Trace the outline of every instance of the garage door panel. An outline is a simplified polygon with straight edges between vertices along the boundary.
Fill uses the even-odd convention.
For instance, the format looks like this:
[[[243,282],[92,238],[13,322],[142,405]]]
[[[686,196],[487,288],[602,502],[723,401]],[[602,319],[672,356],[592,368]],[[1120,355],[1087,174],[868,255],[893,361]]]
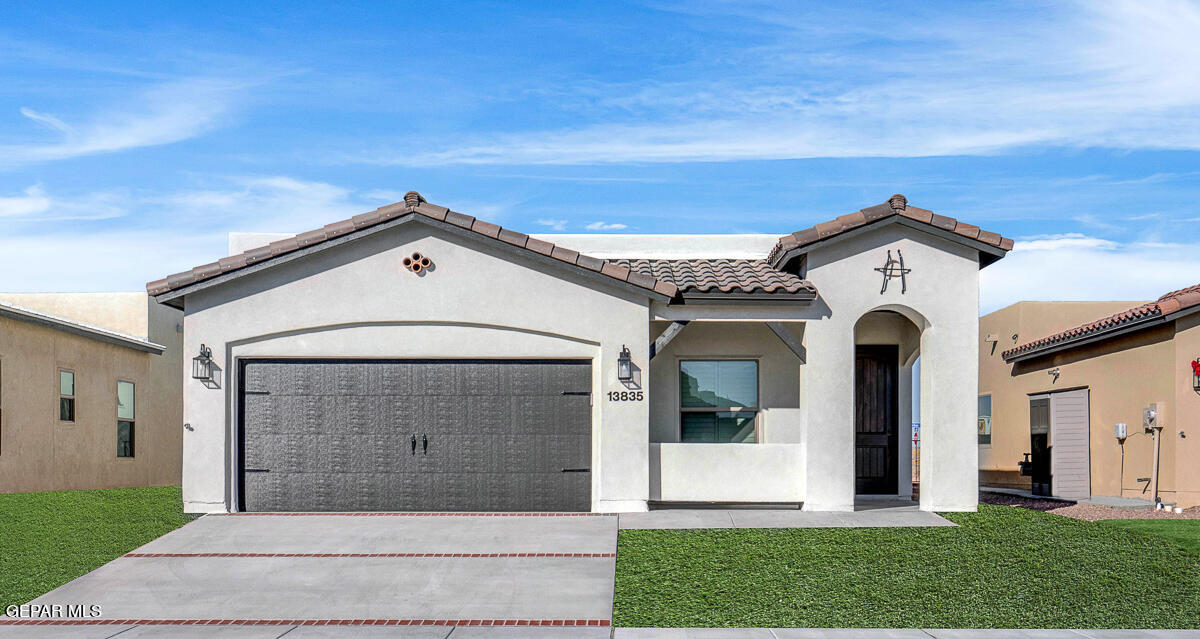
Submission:
[[[249,362],[242,368],[243,389],[270,393],[244,395],[242,467],[268,469],[268,473],[243,472],[243,506],[247,511],[324,510],[587,510],[590,505],[590,474],[560,472],[563,468],[590,467],[591,410],[587,396],[563,395],[563,391],[587,390],[591,382],[590,364],[500,361],[310,362]],[[412,454],[409,437],[417,435],[417,455]],[[422,450],[421,435],[429,437],[428,453]]]

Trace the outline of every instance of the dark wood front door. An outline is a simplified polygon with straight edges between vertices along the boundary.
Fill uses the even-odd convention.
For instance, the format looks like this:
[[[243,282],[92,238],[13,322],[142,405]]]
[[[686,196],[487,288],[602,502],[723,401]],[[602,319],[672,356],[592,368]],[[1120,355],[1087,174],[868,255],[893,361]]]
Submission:
[[[856,347],[855,380],[855,426],[856,494],[897,494],[898,487],[898,347],[894,345],[861,345]]]

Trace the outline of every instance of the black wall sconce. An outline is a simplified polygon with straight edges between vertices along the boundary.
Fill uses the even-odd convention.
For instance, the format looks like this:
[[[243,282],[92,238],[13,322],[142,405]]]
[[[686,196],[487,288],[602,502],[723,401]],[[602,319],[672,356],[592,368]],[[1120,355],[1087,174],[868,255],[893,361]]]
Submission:
[[[617,376],[619,381],[624,382],[631,382],[634,376],[630,350],[624,344],[617,360]]]
[[[220,388],[219,382],[216,378],[216,374],[221,370],[212,359],[212,352],[210,348],[201,343],[199,355],[193,358],[193,365],[192,378],[200,381],[206,387],[211,389]]]

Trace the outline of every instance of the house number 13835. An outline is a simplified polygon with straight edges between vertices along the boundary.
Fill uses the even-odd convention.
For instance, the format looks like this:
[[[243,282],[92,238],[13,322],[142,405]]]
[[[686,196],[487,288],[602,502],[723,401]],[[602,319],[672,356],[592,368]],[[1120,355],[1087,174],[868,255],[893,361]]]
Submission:
[[[632,401],[643,401],[644,397],[644,391],[612,391],[607,393],[608,400],[625,402]]]

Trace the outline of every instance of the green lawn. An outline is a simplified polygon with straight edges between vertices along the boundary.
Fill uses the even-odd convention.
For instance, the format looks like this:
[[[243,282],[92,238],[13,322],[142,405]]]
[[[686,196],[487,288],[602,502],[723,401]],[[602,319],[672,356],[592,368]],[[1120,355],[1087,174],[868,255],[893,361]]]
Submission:
[[[1172,541],[1200,555],[1200,520],[1147,520],[1131,519],[1129,520],[1104,520],[1102,524],[1115,526],[1126,530],[1142,532],[1159,536]]]
[[[146,488],[7,494],[0,494],[0,610],[11,604],[24,603],[178,527],[195,517],[183,514],[180,487],[152,487]]]
[[[1013,507],[980,505],[979,512],[946,514],[958,527],[923,528],[648,531],[622,531],[619,536],[614,614],[615,626],[754,627],[843,627],[1190,628],[1200,626],[1200,558],[1177,544],[1105,524],[1085,522]]]

